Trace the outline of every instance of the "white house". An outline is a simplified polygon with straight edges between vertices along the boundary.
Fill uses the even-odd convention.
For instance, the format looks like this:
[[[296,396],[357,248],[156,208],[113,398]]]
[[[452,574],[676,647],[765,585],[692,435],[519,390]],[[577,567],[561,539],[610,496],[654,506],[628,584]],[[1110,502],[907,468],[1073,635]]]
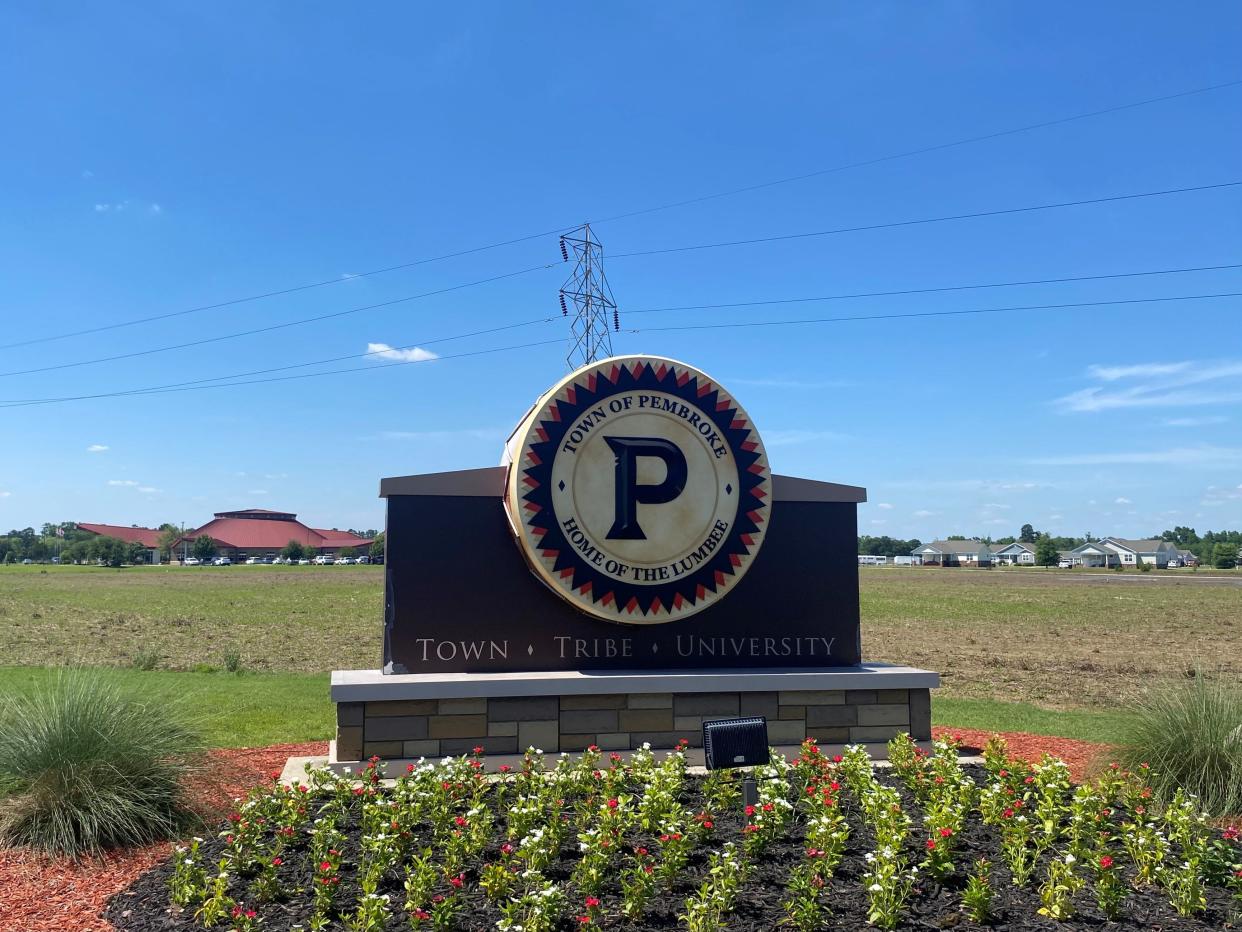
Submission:
[[[1092,567],[1134,566],[1145,564],[1166,567],[1170,561],[1179,559],[1176,545],[1167,541],[1155,539],[1138,540],[1107,537],[1099,541],[1084,543],[1070,552],[1074,560],[1084,566]]]
[[[992,561],[992,553],[987,544],[975,539],[966,540],[939,540],[920,546],[911,552],[911,556],[924,565],[957,566],[983,566],[990,565]]]
[[[1035,551],[1036,547],[1035,543],[1017,541],[1003,546],[992,544],[992,553],[995,563],[1007,565],[1034,565],[1036,561]]]

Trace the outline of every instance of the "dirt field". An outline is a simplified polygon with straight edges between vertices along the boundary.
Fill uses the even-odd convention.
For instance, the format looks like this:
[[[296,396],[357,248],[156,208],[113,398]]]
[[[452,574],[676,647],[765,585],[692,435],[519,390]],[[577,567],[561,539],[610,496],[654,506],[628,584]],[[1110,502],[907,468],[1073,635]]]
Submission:
[[[1003,571],[861,568],[864,656],[941,670],[945,682],[940,695],[1029,702],[1052,708],[1110,708],[1140,692],[1160,676],[1180,676],[1196,662],[1236,677],[1242,674],[1242,574],[1226,577],[1049,573],[1038,569]],[[382,570],[372,567],[256,567],[115,569],[0,566],[0,664],[56,665],[75,662],[127,666],[146,651],[160,668],[190,669],[198,665],[221,667],[228,652],[237,651],[246,670],[311,672],[378,665],[381,648]]]

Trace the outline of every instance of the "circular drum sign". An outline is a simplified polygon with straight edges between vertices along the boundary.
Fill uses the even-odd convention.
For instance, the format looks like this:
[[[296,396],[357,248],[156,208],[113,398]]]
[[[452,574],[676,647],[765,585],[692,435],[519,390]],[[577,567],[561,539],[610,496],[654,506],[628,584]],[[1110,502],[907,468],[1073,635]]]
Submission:
[[[761,439],[738,402],[704,373],[682,363],[654,356],[624,356],[602,360],[575,371],[540,399],[511,438],[506,505],[520,546],[537,575],[575,607],[598,618],[632,624],[662,623],[699,612],[727,594],[743,576],[761,544],[770,514],[771,476]]]

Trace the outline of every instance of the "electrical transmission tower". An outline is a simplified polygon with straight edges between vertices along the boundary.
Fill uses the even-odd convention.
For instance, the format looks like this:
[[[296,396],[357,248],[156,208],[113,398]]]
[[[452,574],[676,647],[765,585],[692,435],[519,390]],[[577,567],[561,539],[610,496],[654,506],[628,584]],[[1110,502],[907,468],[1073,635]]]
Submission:
[[[563,315],[570,316],[571,302],[573,313],[567,362],[571,370],[612,355],[611,330],[619,330],[619,313],[603,268],[603,247],[587,223],[580,228],[561,237],[560,246],[564,261],[573,263],[573,272],[560,289],[560,302]]]

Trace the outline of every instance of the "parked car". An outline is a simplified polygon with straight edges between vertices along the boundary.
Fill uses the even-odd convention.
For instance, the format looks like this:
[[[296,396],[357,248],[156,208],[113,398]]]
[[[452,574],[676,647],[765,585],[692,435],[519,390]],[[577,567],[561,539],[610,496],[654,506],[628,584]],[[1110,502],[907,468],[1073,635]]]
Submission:
[[[182,562],[184,566],[196,566],[201,565],[201,561],[197,558],[193,557],[186,557]]]
[[[1072,561],[1066,560],[1061,560],[1058,564],[1058,568],[1063,569],[1072,569],[1074,565]]]
[[[212,566],[229,566],[233,564],[230,558],[225,556],[216,557],[212,562]]]
[[[255,557],[251,557],[244,561],[245,565],[254,565],[258,564],[262,562],[259,558]]]
[[[370,563],[369,556],[365,555],[361,555],[356,559],[356,563],[360,565],[365,565]]]
[[[321,554],[315,557],[311,562],[315,565],[331,565],[334,561],[333,557]]]
[[[338,557],[334,562],[335,565],[353,565],[355,561],[353,558],[347,557]]]
[[[303,558],[296,561],[297,565],[309,565],[313,562],[310,559]]]
[[[32,565],[34,561],[28,558],[22,560],[22,565]]]

